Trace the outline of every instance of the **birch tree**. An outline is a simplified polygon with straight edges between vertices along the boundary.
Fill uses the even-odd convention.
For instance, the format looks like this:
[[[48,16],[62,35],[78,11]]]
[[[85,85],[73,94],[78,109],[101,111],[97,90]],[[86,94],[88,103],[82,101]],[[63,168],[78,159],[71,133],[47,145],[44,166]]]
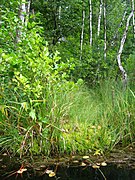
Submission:
[[[131,19],[133,15],[133,10],[128,17],[127,19],[125,31],[124,31],[121,41],[120,46],[117,57],[118,66],[122,74],[123,84],[125,88],[127,84],[127,73],[123,67],[121,61],[121,56],[125,42],[127,35],[129,25],[130,19]]]
[[[31,0],[28,0],[25,5],[26,7],[26,12],[25,23],[26,28],[28,23],[30,11]]]
[[[81,30],[82,28],[81,33],[80,46],[80,61],[82,58],[82,53],[83,47],[84,33],[85,17],[85,11],[84,0],[82,3],[82,26]]]
[[[92,45],[92,0],[89,0],[89,41],[91,47]]]
[[[133,17],[133,28],[134,38],[135,40],[135,13],[134,0],[132,0],[132,5]]]
[[[59,21],[58,24],[60,34],[60,38],[62,38],[61,23],[61,5],[59,5],[58,16]]]
[[[98,28],[97,35],[99,36],[100,35],[100,31],[101,21],[102,12],[103,4],[103,0],[100,0],[100,6],[99,10],[98,23]]]
[[[104,59],[106,62],[106,55],[107,43],[107,39],[106,26],[106,1],[104,0]]]
[[[22,34],[22,28],[25,26],[27,26],[29,13],[30,9],[30,5],[31,1],[29,0],[30,1],[22,0],[20,4],[19,11],[19,17],[20,21],[21,21],[18,29],[17,30],[16,42],[18,43],[20,40],[20,38]]]

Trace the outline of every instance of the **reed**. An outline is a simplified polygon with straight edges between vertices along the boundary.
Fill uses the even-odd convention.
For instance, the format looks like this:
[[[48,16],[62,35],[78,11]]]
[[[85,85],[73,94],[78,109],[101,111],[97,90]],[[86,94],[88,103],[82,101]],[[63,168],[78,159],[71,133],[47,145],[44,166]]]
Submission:
[[[5,151],[5,150],[21,156],[28,154],[33,155],[37,154],[52,155],[73,154],[92,153],[103,153],[107,151],[110,151],[118,145],[125,147],[134,142],[135,120],[134,106],[135,102],[135,96],[132,89],[128,87],[125,91],[116,82],[110,83],[110,81],[104,81],[97,87],[89,89],[83,85],[80,86],[71,82],[70,84],[64,84],[59,87],[57,86],[45,90],[40,100],[35,97],[24,102],[24,99],[21,99],[21,94],[17,93],[17,95],[14,92],[10,90],[10,94],[3,96],[4,98],[5,105],[1,105],[1,133],[0,142],[1,150]],[[19,97],[17,101],[17,96]]]

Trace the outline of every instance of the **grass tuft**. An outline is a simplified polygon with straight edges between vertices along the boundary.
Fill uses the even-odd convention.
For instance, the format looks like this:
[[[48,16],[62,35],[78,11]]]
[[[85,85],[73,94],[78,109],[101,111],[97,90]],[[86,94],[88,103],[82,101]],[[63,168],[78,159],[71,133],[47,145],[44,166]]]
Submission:
[[[107,151],[111,151],[115,146],[119,145],[124,147],[134,142],[135,134],[134,136],[135,126],[135,115],[134,111],[135,97],[132,89],[128,88],[124,91],[116,82],[110,83],[109,81],[103,82],[97,87],[89,89],[82,85],[80,86],[71,82],[70,87],[66,88],[68,84],[62,84],[59,89],[58,86],[52,88],[44,93],[40,99],[33,98],[27,100],[21,99],[21,94],[14,92],[7,96],[3,92],[3,104],[0,105],[1,129],[0,146],[3,151],[7,150],[12,153],[17,154],[21,157],[26,154],[34,155],[37,154],[52,155],[61,154],[72,154],[76,153],[80,154],[90,152],[98,152],[103,153]]]

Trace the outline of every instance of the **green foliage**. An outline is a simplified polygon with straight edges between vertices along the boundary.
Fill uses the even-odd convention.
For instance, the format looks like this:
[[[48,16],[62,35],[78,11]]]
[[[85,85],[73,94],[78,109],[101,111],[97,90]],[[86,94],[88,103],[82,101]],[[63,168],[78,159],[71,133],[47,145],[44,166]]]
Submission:
[[[50,54],[48,50],[47,44],[40,34],[43,30],[34,23],[30,23],[28,26],[32,28],[29,30],[25,29],[25,27],[21,29],[21,34],[20,41],[17,43],[13,42],[14,46],[12,46],[12,38],[10,38],[11,29],[5,30],[6,27],[2,27],[1,32],[9,40],[5,44],[3,38],[1,52],[0,72],[1,70],[0,79],[1,83],[0,104],[0,108],[2,121],[1,126],[2,132],[4,135],[1,139],[1,148],[4,144],[4,149],[9,149],[15,152],[19,152],[21,156],[27,152],[36,153],[43,151],[46,151],[46,153],[50,153],[51,145],[54,152],[56,149],[56,145],[53,145],[53,135],[62,130],[59,127],[59,117],[62,113],[66,113],[60,111],[61,105],[59,108],[59,101],[58,97],[61,97],[61,93],[65,93],[72,89],[75,86],[73,82],[69,82],[66,80],[70,71],[74,66],[73,62],[68,61],[66,62],[61,61],[61,59],[58,55],[59,53],[57,52]],[[13,26],[16,27],[16,22],[8,21],[9,27],[14,22]],[[12,147],[12,146],[13,143],[18,144]],[[50,142],[50,146],[48,145],[48,150],[46,147]],[[43,138],[47,139],[43,142]]]
[[[68,1],[42,1],[33,0],[30,8],[35,10],[35,15],[30,10],[30,17],[26,27],[18,17],[19,5],[20,1],[3,1],[0,5],[2,15],[0,18],[0,80],[1,84],[0,91],[0,147],[3,151],[7,150],[12,153],[17,154],[21,157],[26,154],[30,155],[40,154],[49,155],[61,153],[80,153],[96,151],[103,152],[110,150],[118,144],[128,145],[134,141],[134,129],[135,125],[134,116],[134,73],[134,60],[132,27],[129,28],[129,37],[126,42],[125,51],[122,55],[122,62],[128,73],[130,81],[129,85],[124,92],[118,78],[116,83],[114,80],[118,73],[117,61],[115,61],[123,32],[125,28],[124,22],[119,26],[126,6],[119,1],[108,2],[107,7],[107,58],[104,60],[104,21],[101,17],[101,29],[99,38],[97,35],[97,26],[100,1],[93,1],[93,43],[91,48],[89,44],[89,9],[86,1],[85,8],[86,15],[84,33],[82,56],[80,61],[80,39],[82,20],[82,0]],[[86,84],[91,87],[91,90],[85,87]]]

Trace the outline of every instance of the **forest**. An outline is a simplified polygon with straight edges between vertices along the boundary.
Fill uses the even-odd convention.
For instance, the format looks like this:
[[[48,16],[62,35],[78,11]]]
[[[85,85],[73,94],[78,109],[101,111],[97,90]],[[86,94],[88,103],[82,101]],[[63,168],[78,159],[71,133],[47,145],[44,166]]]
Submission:
[[[17,156],[23,157],[27,155],[33,156],[42,154],[47,156],[91,153],[94,154],[104,154],[114,149],[120,147],[124,148],[135,145],[135,83],[135,19],[134,0],[5,0],[1,0],[0,3],[0,151]]]

